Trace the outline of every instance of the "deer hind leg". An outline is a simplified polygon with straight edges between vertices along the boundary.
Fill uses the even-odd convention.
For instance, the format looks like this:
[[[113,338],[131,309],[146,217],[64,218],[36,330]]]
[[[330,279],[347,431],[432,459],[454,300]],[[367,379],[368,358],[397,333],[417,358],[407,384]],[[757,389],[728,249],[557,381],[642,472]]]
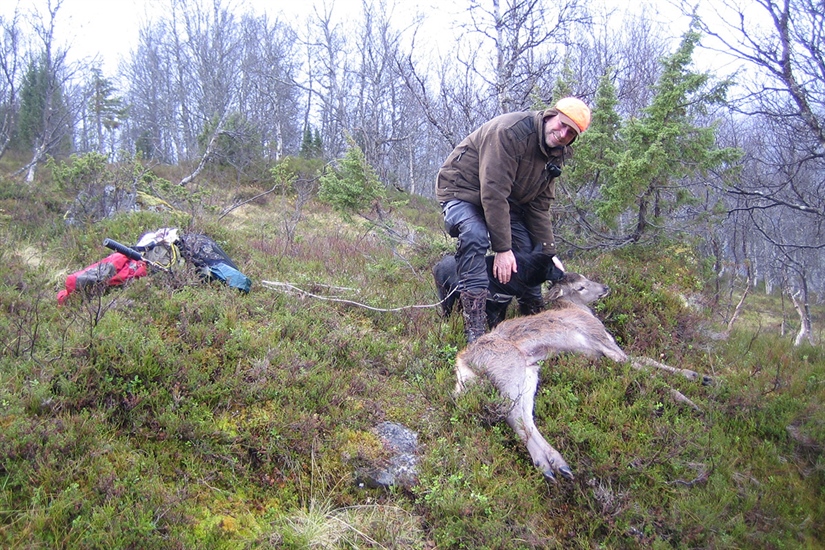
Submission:
[[[555,473],[559,473],[564,477],[572,480],[574,476],[569,466],[558,451],[549,444],[536,427],[533,416],[535,396],[537,390],[539,368],[537,364],[527,364],[523,361],[497,373],[493,381],[503,395],[512,401],[512,406],[507,417],[507,422],[525,444],[535,466],[551,481],[555,481]]]

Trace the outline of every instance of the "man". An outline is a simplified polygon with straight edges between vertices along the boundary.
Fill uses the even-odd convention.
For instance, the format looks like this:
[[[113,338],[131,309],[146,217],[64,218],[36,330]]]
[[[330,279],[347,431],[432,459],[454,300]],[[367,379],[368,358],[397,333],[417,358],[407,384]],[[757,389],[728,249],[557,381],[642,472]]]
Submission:
[[[485,123],[462,141],[446,159],[437,176],[436,195],[441,205],[447,232],[458,239],[456,257],[460,281],[458,287],[463,308],[465,331],[468,343],[474,341],[486,331],[485,308],[488,282],[485,257],[489,248],[494,252],[493,275],[505,285],[518,268],[513,252],[542,252],[552,255],[558,268],[565,269],[557,257],[549,208],[555,194],[554,179],[559,176],[566,157],[572,154],[568,147],[590,125],[591,111],[580,99],[568,97],[559,100],[552,109],[502,114]],[[540,285],[518,299],[522,314],[538,313],[544,307]]]

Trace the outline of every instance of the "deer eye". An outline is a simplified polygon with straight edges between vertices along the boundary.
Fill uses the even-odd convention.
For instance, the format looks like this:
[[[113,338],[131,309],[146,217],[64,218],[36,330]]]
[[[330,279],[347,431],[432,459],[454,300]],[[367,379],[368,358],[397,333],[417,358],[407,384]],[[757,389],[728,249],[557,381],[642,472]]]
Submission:
[[[581,286],[577,288],[578,293],[579,292],[583,292],[585,289],[585,287],[583,286]]]

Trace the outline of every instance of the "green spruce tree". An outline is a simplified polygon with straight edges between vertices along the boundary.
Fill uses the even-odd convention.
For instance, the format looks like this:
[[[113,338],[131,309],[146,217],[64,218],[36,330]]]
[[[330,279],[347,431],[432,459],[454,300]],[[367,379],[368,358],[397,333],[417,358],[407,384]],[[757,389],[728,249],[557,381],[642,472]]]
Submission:
[[[315,156],[312,137],[312,129],[308,124],[304,129],[302,140],[299,153],[299,157],[308,159]]]
[[[314,131],[314,136],[312,140],[312,151],[315,158],[322,158],[324,153],[322,140],[319,129],[316,128]]]
[[[565,182],[574,194],[577,208],[585,208],[592,192],[601,186],[610,185],[614,176],[615,169],[622,146],[619,135],[622,128],[622,120],[617,111],[618,101],[615,87],[612,80],[612,71],[608,70],[601,78],[592,107],[592,118],[590,128],[576,140],[574,161],[565,172]]]
[[[119,128],[125,119],[128,111],[122,98],[114,95],[116,90],[111,81],[103,76],[100,68],[93,68],[89,86],[89,109],[95,134],[95,151],[102,153],[106,153],[106,146],[104,132],[110,133]]]
[[[71,141],[72,131],[68,109],[62,88],[59,84],[53,69],[44,55],[29,63],[23,79],[20,92],[20,109],[12,148],[22,151],[40,150],[40,153],[35,155],[38,161],[42,160],[43,155],[69,151],[72,145]]]
[[[384,197],[384,189],[374,170],[368,163],[362,150],[353,140],[349,139],[349,149],[340,163],[339,169],[328,173],[321,177],[320,182],[319,199],[332,205],[336,210],[349,217],[353,214],[361,213],[376,201]]]
[[[42,62],[33,61],[29,65],[24,76],[20,93],[21,103],[14,143],[14,147],[23,150],[30,150],[35,146],[38,139],[44,132],[44,113],[50,88],[50,78],[45,66]]]
[[[739,149],[719,148],[716,144],[716,127],[702,126],[698,119],[707,114],[710,107],[724,102],[729,82],[711,83],[708,73],[698,73],[691,70],[692,56],[700,37],[692,25],[674,54],[663,60],[663,73],[656,86],[653,101],[643,111],[642,118],[629,120],[618,134],[618,154],[607,153],[605,157],[608,161],[615,156],[615,168],[600,186],[601,198],[595,202],[596,213],[604,223],[611,227],[617,227],[620,216],[630,214],[634,219],[626,237],[628,242],[637,242],[655,227],[663,227],[667,215],[693,199],[687,184],[711,170],[725,169],[740,156]]]

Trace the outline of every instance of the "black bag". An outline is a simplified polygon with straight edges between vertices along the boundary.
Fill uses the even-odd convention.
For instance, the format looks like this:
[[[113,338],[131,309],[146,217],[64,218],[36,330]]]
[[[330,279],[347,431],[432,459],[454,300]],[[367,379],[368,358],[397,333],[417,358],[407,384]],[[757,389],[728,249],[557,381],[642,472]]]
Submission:
[[[215,278],[227,284],[244,292],[248,292],[251,287],[251,280],[243,274],[218,244],[210,238],[202,234],[185,234],[180,237],[180,252],[185,261],[190,262],[202,270],[210,278]]]

